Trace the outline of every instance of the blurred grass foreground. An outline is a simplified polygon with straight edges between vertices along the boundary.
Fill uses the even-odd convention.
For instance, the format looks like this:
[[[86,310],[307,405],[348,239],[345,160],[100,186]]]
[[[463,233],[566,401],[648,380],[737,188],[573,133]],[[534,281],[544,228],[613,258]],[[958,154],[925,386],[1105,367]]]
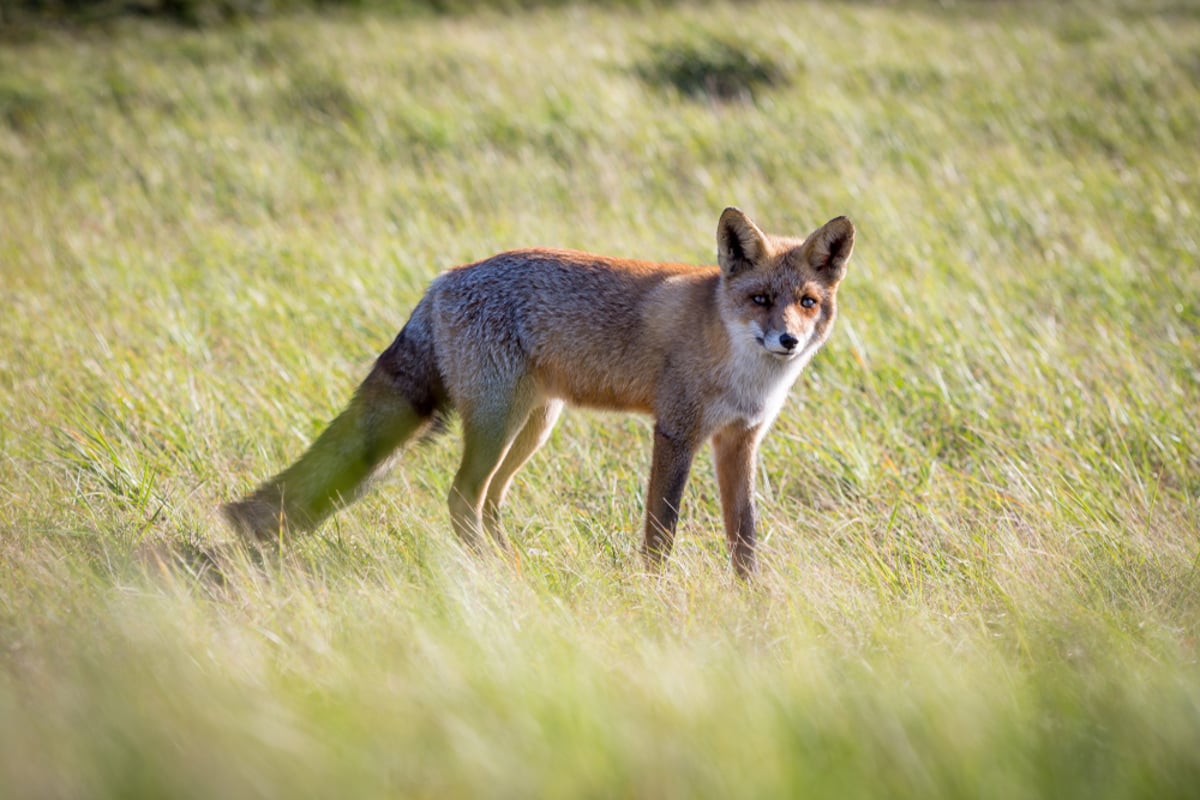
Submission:
[[[750,796],[907,797],[1195,797],[1200,789],[1200,269],[1200,2],[713,3],[397,13],[397,8],[264,6],[264,13],[181,14],[185,26],[116,13],[95,24],[62,24],[67,2],[3,6],[16,31],[0,47],[0,797]],[[517,553],[512,563],[460,553],[443,503],[459,452],[455,432],[406,452],[363,500],[263,564],[232,547],[213,509],[293,459],[340,407],[438,270],[512,247],[549,244],[652,259],[712,262],[717,214],[736,203],[771,231],[802,233],[843,212],[860,230],[832,341],[804,374],[763,448],[759,482],[764,574],[753,588],[730,578],[709,456],[700,458],[685,497],[677,550],[663,575],[644,575],[636,552],[652,430],[649,420],[572,411],[520,477],[505,521]]]

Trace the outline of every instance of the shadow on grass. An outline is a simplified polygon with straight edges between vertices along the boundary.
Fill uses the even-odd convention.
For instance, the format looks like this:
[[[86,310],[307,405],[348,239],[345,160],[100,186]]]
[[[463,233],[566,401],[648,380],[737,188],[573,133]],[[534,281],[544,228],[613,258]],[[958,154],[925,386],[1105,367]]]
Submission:
[[[186,540],[168,542],[160,541],[146,544],[137,550],[136,557],[149,572],[165,575],[185,575],[201,587],[221,590],[230,586],[233,575],[251,572],[262,573],[272,559],[279,559],[278,551],[246,544],[239,541],[204,543]]]

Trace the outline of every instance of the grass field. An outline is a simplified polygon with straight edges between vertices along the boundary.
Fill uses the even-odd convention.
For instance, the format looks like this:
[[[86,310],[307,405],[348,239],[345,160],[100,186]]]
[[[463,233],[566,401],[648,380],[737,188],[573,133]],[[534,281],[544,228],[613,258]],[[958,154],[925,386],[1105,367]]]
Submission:
[[[707,4],[638,11],[570,9],[438,17],[300,16],[196,31],[129,22],[103,32],[49,33],[0,47],[0,789],[4,797],[976,797],[1197,797],[1200,785],[1200,2]],[[763,448],[760,481],[763,577],[739,587],[727,564],[710,458],[700,458],[687,491],[676,552],[663,575],[645,575],[637,551],[652,424],[645,419],[571,411],[523,474],[505,519],[517,553],[512,564],[459,551],[443,504],[459,451],[454,433],[407,452],[366,498],[264,565],[232,552],[218,576],[198,556],[228,539],[214,508],[292,460],[340,407],[439,269],[513,247],[540,244],[710,264],[718,213],[736,203],[771,231],[803,234],[836,214],[850,214],[860,230],[833,339],[806,372]]]

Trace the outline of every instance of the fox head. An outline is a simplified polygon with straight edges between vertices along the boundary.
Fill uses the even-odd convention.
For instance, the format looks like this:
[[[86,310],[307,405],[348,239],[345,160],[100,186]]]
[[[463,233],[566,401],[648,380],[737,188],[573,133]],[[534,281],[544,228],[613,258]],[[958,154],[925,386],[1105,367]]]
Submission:
[[[722,283],[721,312],[733,341],[744,348],[780,362],[808,359],[829,337],[836,314],[836,291],[845,274],[854,243],[855,229],[848,217],[836,217],[803,240],[764,234],[740,209],[730,207],[724,210],[718,224],[718,257]]]

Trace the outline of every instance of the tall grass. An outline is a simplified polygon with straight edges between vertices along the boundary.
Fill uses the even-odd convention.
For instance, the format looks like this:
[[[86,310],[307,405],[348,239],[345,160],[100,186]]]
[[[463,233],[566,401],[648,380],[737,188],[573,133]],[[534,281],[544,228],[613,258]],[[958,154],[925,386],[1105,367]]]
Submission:
[[[580,9],[406,20],[368,14],[294,17],[206,32],[124,23],[103,35],[50,33],[0,52],[0,563],[0,784],[10,796],[716,796],[1193,796],[1200,783],[1200,437],[1200,149],[1200,4],[1113,3],[709,4],[641,12]],[[521,477],[505,519],[517,553],[510,563],[460,553],[443,504],[458,453],[455,433],[409,451],[364,500],[265,564],[230,547],[212,509],[294,458],[340,406],[438,270],[510,247],[544,244],[650,258],[711,262],[716,216],[735,203],[772,231],[802,234],[835,214],[851,214],[860,231],[834,337],[803,378],[764,446],[760,479],[764,576],[742,588],[728,574],[712,471],[702,458],[687,492],[677,551],[662,576],[643,575],[636,548],[650,435],[644,420],[572,411]]]

